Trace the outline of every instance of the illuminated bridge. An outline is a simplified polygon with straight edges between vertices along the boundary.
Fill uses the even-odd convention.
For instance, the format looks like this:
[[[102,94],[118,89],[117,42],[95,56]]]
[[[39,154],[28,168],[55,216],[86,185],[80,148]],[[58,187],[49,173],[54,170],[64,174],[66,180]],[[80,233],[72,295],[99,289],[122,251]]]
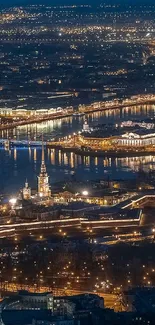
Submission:
[[[25,140],[9,139],[0,139],[0,145],[1,145],[7,148],[8,147],[11,145],[20,146],[40,146],[42,145],[42,141],[28,140],[27,139]],[[46,142],[44,142],[45,147],[46,146]]]

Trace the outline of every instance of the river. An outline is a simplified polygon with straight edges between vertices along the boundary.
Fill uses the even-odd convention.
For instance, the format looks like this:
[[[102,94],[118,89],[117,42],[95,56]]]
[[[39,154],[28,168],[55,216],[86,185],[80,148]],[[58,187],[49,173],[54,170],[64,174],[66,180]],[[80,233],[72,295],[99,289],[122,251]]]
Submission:
[[[61,151],[47,149],[45,152],[47,171],[50,177],[51,187],[53,183],[71,179],[73,174],[76,179],[81,180],[116,178],[126,178],[124,179],[135,177],[137,171],[141,168],[146,171],[155,168],[155,156],[117,158],[113,158],[81,157],[71,153],[61,153]],[[63,136],[68,135],[81,130],[86,117],[90,126],[94,126],[99,124],[106,123],[119,122],[120,120],[143,119],[150,118],[155,116],[155,105],[145,105],[127,108],[94,113],[86,116],[65,118],[60,120],[51,121],[19,127],[13,130],[9,130],[1,133],[1,137],[7,138],[26,139],[40,139],[43,132],[45,140],[53,138],[56,135]],[[41,148],[21,148],[17,147],[7,151],[2,147],[0,151],[0,189],[1,193],[9,193],[11,194],[23,187],[26,177],[29,183],[32,188],[36,188],[37,184],[37,175],[39,174],[41,161]]]

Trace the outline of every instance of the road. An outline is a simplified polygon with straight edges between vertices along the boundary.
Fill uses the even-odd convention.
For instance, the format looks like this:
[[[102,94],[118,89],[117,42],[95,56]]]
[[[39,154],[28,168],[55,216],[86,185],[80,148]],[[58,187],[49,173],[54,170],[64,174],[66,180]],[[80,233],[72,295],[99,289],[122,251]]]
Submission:
[[[7,282],[1,282],[0,284],[0,288],[2,292],[16,292],[20,290],[27,290],[31,292],[41,293],[46,292],[50,292],[52,291],[54,295],[61,296],[67,296],[83,294],[85,293],[94,294],[94,293],[94,292],[82,291],[84,290],[71,289],[53,288],[51,288],[47,286],[42,286],[38,288],[36,284],[32,285],[26,284],[28,285],[23,285],[15,283]],[[115,294],[111,294],[100,292],[95,292],[95,293],[96,294],[103,298],[104,298],[104,304],[106,308],[116,309],[114,310],[116,311],[121,311],[122,309],[120,302],[117,295]]]

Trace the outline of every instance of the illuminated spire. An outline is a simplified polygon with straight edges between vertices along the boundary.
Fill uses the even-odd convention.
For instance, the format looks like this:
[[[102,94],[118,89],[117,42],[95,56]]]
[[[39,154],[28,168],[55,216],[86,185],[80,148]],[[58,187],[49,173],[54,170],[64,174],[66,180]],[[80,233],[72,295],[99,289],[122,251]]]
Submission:
[[[42,136],[42,151],[41,168],[40,175],[38,177],[38,193],[40,197],[49,197],[51,196],[51,192],[49,184],[49,177],[46,171],[45,158],[44,148],[43,135]]]
[[[43,164],[45,160],[44,153],[44,148],[43,135],[42,136],[42,162]]]
[[[42,154],[41,169],[41,173],[44,174],[46,173],[45,159],[44,148],[43,135],[42,136]]]

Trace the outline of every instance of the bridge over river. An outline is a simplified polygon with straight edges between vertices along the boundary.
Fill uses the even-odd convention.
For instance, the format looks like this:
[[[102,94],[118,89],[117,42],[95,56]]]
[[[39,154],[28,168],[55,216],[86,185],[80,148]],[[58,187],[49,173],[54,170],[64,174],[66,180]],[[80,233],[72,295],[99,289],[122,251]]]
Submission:
[[[31,140],[25,139],[25,140],[9,139],[2,139],[1,137],[0,142],[0,146],[4,146],[7,150],[8,147],[9,149],[11,145],[16,146],[42,146],[42,141]],[[46,142],[43,142],[44,146],[46,146]]]

